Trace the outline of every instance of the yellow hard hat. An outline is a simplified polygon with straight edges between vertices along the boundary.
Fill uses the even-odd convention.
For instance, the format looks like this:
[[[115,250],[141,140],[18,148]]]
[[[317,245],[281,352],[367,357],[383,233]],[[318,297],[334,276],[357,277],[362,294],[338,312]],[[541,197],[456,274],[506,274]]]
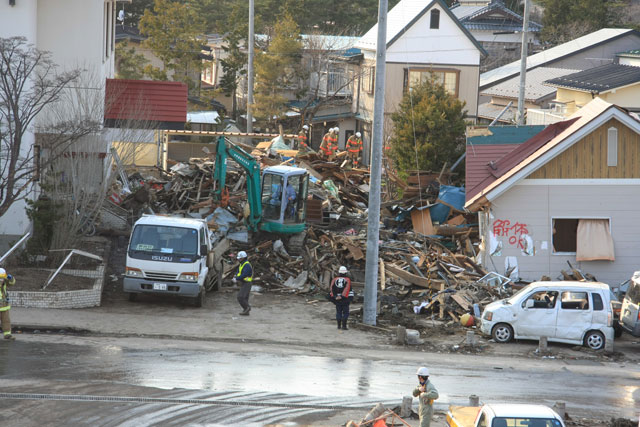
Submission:
[[[4,268],[0,268],[0,279],[6,279],[7,277],[7,273],[5,269]]]

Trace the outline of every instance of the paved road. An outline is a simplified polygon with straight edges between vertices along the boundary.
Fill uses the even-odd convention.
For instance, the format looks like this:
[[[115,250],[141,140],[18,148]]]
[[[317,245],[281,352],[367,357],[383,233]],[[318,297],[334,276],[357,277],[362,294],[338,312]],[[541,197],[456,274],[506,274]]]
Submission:
[[[376,401],[397,404],[413,388],[416,365],[427,363],[432,370],[433,381],[441,392],[439,407],[443,408],[450,403],[463,403],[469,394],[479,394],[483,401],[539,402],[551,405],[556,401],[565,401],[570,414],[586,417],[606,418],[613,416],[637,417],[640,410],[640,372],[637,365],[624,366],[588,361],[535,360],[454,355],[416,354],[399,355],[395,352],[372,351],[361,358],[341,358],[339,348],[329,349],[316,356],[311,349],[292,349],[268,345],[129,338],[56,336],[23,334],[17,342],[0,344],[0,381],[3,402],[12,402],[0,408],[0,420],[14,412],[33,421],[32,425],[49,421],[55,412],[55,425],[79,423],[99,419],[101,425],[198,424],[216,422],[223,424],[251,424],[301,419],[309,420],[352,407],[364,414]],[[161,398],[163,401],[149,401],[145,398]],[[119,400],[108,399],[103,396],[116,396]]]

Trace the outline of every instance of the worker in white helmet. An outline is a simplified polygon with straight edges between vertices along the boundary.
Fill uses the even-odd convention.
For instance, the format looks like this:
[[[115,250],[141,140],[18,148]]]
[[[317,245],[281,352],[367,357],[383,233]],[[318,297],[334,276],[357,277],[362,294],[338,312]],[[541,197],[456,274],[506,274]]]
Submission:
[[[239,315],[248,316],[251,310],[251,306],[249,304],[249,299],[253,276],[253,272],[252,267],[247,258],[247,253],[244,251],[239,251],[236,257],[239,262],[238,271],[232,280],[235,284],[239,282],[240,288],[237,295],[237,299],[243,310]]]
[[[333,160],[335,152],[337,149],[337,139],[334,133],[335,128],[330,128],[327,133],[323,137],[322,142],[320,146],[320,157],[329,161]]]
[[[413,391],[413,396],[419,398],[419,411],[420,427],[430,427],[431,420],[433,415],[433,403],[439,396],[438,392],[433,384],[429,380],[429,371],[427,367],[420,367],[417,371],[417,373],[419,384]]]
[[[363,144],[360,132],[357,132],[349,137],[346,143],[346,147],[348,158],[353,168],[357,168],[359,165],[360,156],[363,149]]]
[[[351,280],[348,275],[348,270],[345,266],[341,266],[338,271],[338,276],[333,279],[331,284],[329,298],[336,305],[336,311],[337,329],[348,330],[347,320],[349,316],[349,307],[354,297],[354,293],[351,284]]]
[[[9,312],[11,307],[9,301],[7,287],[15,285],[15,278],[10,274],[8,274],[4,268],[0,268],[0,321],[4,337],[4,339],[10,340],[14,340],[11,330],[11,324]]]
[[[298,150],[302,151],[306,151],[309,150],[309,140],[308,136],[309,130],[309,126],[305,124],[300,131],[298,135]]]

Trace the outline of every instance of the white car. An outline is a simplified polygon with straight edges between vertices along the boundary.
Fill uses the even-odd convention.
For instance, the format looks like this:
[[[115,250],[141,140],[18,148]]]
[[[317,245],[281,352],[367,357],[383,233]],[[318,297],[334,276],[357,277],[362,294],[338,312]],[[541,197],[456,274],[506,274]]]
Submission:
[[[550,282],[535,282],[525,287],[509,298],[491,303],[484,310],[481,321],[481,332],[492,337],[496,342],[505,343],[515,339],[538,339],[545,336],[550,341],[589,346],[593,350],[603,349],[607,340],[614,341],[613,317],[610,298],[610,290],[607,284],[596,282],[574,282],[568,281]]]
[[[529,404],[486,404],[481,407],[450,407],[447,416],[447,425],[450,427],[521,427],[565,427],[563,420],[555,411],[543,405]]]

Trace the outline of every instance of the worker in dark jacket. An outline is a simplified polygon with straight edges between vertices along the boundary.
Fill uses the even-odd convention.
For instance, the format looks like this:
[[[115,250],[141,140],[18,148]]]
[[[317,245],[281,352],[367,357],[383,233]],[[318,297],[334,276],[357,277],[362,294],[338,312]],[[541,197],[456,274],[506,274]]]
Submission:
[[[238,314],[245,316],[249,315],[251,308],[249,304],[249,299],[253,277],[253,271],[251,265],[247,259],[247,255],[245,251],[240,251],[237,255],[237,259],[240,264],[237,272],[233,279],[234,284],[239,282],[240,286],[237,296],[237,300],[244,310]]]
[[[14,340],[11,330],[11,324],[9,312],[11,307],[9,301],[7,287],[15,285],[15,278],[10,274],[8,274],[4,268],[0,268],[0,322],[5,340]]]
[[[351,280],[348,276],[348,269],[344,266],[340,266],[338,276],[334,278],[331,284],[329,298],[336,306],[336,312],[337,328],[339,329],[348,330],[347,324],[347,320],[349,316],[349,306],[355,296],[351,284]]]

